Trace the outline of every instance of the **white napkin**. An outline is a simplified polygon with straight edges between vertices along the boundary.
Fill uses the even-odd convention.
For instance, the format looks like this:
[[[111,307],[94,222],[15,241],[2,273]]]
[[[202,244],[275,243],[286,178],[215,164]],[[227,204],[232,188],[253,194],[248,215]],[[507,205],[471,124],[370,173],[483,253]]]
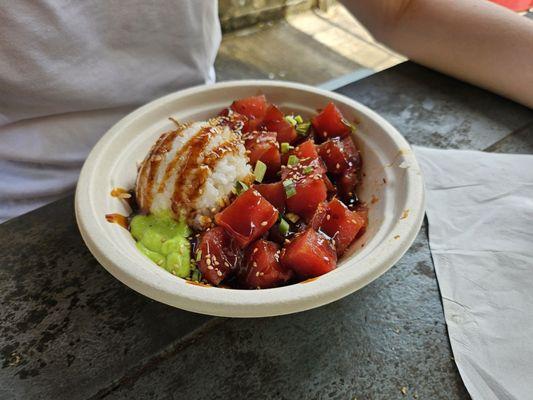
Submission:
[[[469,151],[416,148],[415,152],[424,174],[427,193],[427,215],[429,223],[429,241],[443,303],[445,316],[455,360],[465,385],[474,400],[511,399],[533,399],[533,156],[525,155],[497,154]]]

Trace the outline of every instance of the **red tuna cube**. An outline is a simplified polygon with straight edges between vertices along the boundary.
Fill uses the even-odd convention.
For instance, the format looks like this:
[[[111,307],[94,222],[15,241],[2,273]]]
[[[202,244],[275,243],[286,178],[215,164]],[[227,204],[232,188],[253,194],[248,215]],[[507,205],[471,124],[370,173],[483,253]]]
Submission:
[[[344,137],[350,134],[352,130],[352,128],[348,122],[344,118],[339,109],[331,102],[330,102],[321,112],[310,120],[319,139],[326,139],[334,137]]]
[[[198,250],[201,254],[198,263],[198,267],[204,279],[215,286],[237,271],[242,257],[241,252],[236,242],[225,231],[222,227],[215,227],[206,231],[201,235],[198,246]]]
[[[262,123],[264,115],[265,115],[269,105],[264,95],[254,96],[234,101],[230,107],[234,111],[247,117],[247,120],[244,125],[243,132],[250,132],[256,129]]]
[[[360,166],[360,155],[351,137],[347,137],[343,139],[337,138],[330,139],[318,146],[318,152],[320,156],[325,163],[327,167],[328,172],[335,174],[341,174],[350,169],[358,169]]]
[[[330,237],[334,239],[338,257],[341,256],[349,245],[353,242],[360,232],[365,229],[367,222],[366,214],[349,210],[348,207],[335,197],[327,205],[327,210],[320,225],[320,229]]]
[[[312,217],[318,205],[327,198],[327,187],[324,181],[324,170],[319,159],[314,159],[309,164],[303,163],[299,163],[295,165],[282,167],[282,183],[284,186],[286,198],[286,204],[288,211],[294,213],[307,220]]]
[[[223,227],[237,242],[242,249],[250,243],[264,234],[274,225],[278,217],[278,212],[275,207],[271,204],[257,191],[253,189],[249,189],[236,198],[232,203],[219,213],[215,215],[215,221],[218,225]]]
[[[294,274],[292,270],[282,267],[280,263],[280,245],[266,240],[260,239],[249,246],[246,251],[244,261],[238,274],[240,283],[247,288],[270,288],[282,285],[292,278]]]
[[[284,119],[284,115],[275,105],[270,105],[263,119],[262,127],[268,131],[277,132],[277,139],[279,143],[285,142],[291,144],[299,137],[294,127],[288,122]]]
[[[266,177],[269,178],[274,178],[279,171],[281,166],[281,159],[278,142],[276,140],[276,132],[253,132],[245,136],[245,146],[249,153],[250,164],[254,167],[259,159],[267,166]]]
[[[308,278],[322,275],[336,268],[336,263],[337,259],[335,249],[327,237],[310,227],[304,231],[296,235],[282,251],[281,256],[281,263],[285,268],[292,269],[299,277]]]
[[[252,187],[254,188],[280,212],[283,213],[285,210],[285,192],[283,186],[281,182],[275,182],[273,183],[257,184]]]

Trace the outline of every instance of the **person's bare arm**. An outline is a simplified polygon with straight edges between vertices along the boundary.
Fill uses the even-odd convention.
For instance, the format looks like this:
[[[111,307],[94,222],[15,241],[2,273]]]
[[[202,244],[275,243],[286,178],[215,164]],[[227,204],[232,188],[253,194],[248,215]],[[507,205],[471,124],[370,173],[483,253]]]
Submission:
[[[487,0],[341,0],[347,7],[370,31],[378,40],[415,61],[445,73],[495,92],[533,108],[533,21],[492,3]]]

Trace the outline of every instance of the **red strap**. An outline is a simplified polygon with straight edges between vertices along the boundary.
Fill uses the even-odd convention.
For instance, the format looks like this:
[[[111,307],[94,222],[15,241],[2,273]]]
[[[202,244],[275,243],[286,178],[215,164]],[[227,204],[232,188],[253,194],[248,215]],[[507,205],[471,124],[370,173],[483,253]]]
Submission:
[[[489,0],[495,3],[499,4],[510,9],[514,11],[526,11],[531,8],[533,7],[533,0]]]

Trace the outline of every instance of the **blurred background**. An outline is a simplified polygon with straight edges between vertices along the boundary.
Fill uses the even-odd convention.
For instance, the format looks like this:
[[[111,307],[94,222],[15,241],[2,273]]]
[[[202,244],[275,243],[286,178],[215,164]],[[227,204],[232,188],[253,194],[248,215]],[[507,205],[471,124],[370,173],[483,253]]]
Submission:
[[[215,66],[218,80],[244,79],[251,78],[288,80],[314,85],[322,85],[328,88],[337,87],[343,83],[353,81],[402,62],[405,58],[373,40],[371,36],[355,18],[340,4],[335,0],[219,0],[219,14],[224,35]],[[533,6],[533,0],[490,0],[519,12],[525,11]]]
[[[352,81],[401,62],[404,58],[375,41],[356,19],[340,4],[333,0],[219,0],[219,14],[224,35],[215,65],[218,80],[244,79],[251,78],[289,80],[314,85],[343,80]]]

